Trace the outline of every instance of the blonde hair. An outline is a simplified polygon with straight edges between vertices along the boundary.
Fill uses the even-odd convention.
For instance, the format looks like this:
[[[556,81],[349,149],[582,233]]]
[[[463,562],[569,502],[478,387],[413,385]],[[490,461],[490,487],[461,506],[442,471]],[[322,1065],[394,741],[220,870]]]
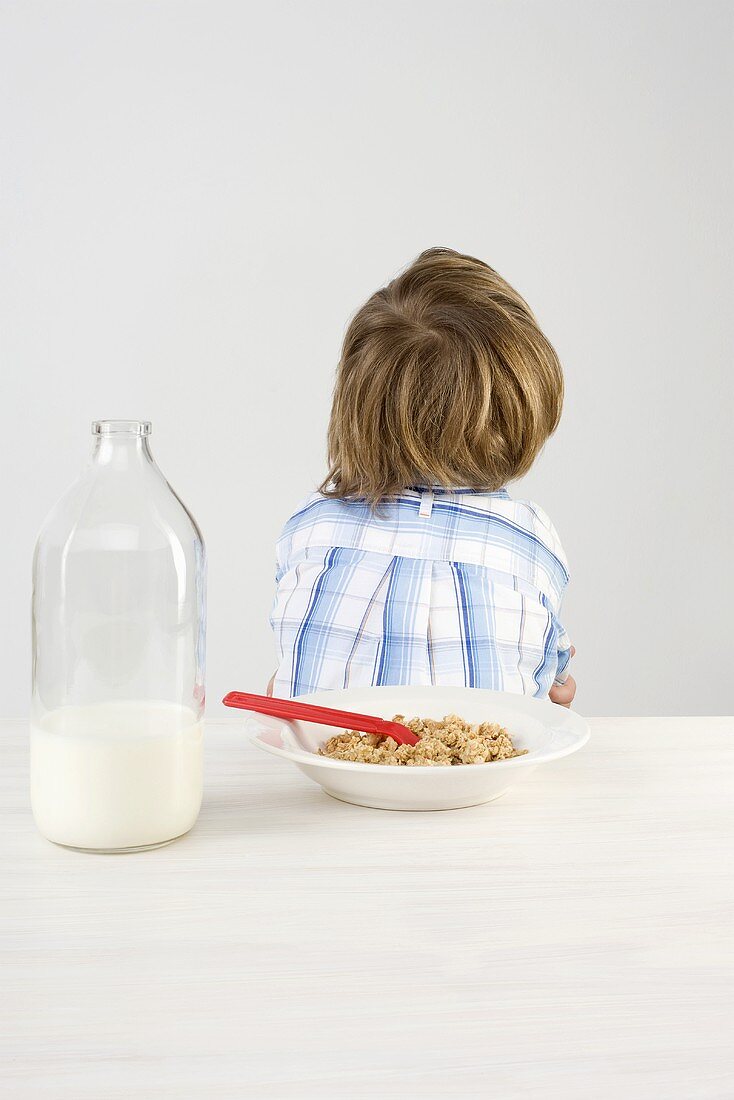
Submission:
[[[328,435],[329,472],[321,488],[323,494],[346,499],[365,499],[374,504],[411,486],[431,484],[494,491],[526,473],[560,419],[563,397],[563,377],[559,360],[523,298],[487,264],[444,247],[424,251],[410,266],[360,307],[348,326],[338,368]]]

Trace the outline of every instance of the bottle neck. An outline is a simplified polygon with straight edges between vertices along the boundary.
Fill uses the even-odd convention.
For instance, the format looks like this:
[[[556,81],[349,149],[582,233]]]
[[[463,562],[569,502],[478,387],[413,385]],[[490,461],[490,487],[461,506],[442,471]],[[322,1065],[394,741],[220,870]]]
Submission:
[[[123,438],[99,437],[94,443],[92,453],[92,463],[97,466],[105,466],[117,468],[124,468],[152,464],[153,459],[147,439],[137,437]]]

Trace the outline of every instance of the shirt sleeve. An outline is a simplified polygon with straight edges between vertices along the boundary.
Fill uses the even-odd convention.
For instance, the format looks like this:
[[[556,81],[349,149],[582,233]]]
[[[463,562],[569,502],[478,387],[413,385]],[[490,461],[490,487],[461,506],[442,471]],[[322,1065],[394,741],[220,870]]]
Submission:
[[[569,673],[569,665],[571,657],[571,639],[562,624],[556,620],[557,634],[557,665],[554,680],[555,684],[563,684],[567,680]]]
[[[571,640],[559,617],[562,610],[561,606],[569,580],[568,561],[557,531],[547,514],[536,505],[532,503],[531,508],[538,522],[542,540],[557,560],[558,566],[551,598],[546,604],[551,612],[556,635],[556,666],[553,680],[557,684],[564,684],[569,675],[569,666],[571,658]]]
[[[287,568],[287,562],[289,542],[286,536],[285,528],[281,533],[276,542],[275,555],[275,582],[276,588],[280,583]]]

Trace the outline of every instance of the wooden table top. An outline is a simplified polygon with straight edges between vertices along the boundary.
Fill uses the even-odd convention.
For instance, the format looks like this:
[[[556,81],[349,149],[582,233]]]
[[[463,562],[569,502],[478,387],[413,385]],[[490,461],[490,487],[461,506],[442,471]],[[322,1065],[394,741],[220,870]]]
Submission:
[[[333,801],[288,763],[246,744],[236,722],[207,725],[205,805],[192,833],[167,847],[136,855],[100,856],[64,850],[40,838],[31,819],[27,789],[27,726],[2,723],[0,882],[2,917],[1,1079],[7,1097],[95,1100],[114,1098],[498,1097],[543,1098],[727,1098],[734,1096],[731,1026],[734,1013],[733,909],[734,719],[622,719],[592,720],[592,740],[581,753],[538,769],[501,801],[465,810],[413,815],[369,810]]]

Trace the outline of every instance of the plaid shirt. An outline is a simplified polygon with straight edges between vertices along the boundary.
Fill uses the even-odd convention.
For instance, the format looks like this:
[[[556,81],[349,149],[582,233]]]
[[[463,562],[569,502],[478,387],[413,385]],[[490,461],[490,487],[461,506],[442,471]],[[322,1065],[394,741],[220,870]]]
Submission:
[[[504,489],[495,493],[435,489],[408,489],[373,513],[367,504],[311,495],[287,522],[277,545],[276,593],[271,619],[279,655],[273,693],[285,697],[350,686],[430,684],[487,688],[543,697],[555,681],[564,682],[571,643],[559,620],[561,598],[568,580],[567,563],[557,535],[546,514],[530,501],[512,500]]]

